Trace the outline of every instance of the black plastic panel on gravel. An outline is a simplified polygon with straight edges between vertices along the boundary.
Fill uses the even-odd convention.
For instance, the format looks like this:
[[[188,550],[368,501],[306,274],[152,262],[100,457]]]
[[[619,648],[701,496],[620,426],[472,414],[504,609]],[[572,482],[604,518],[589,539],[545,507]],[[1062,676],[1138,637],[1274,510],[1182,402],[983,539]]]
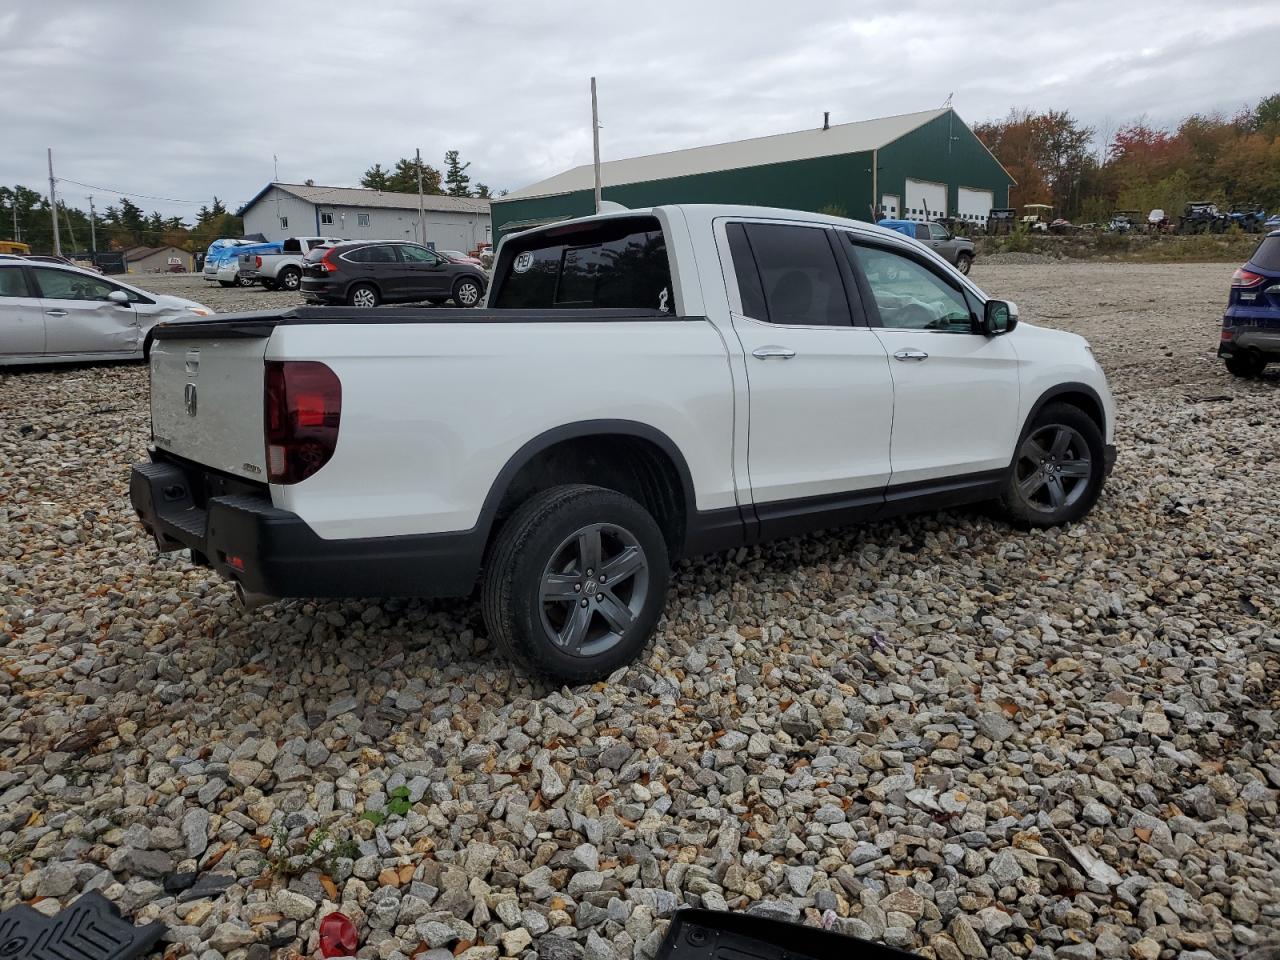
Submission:
[[[658,951],[656,960],[918,960],[917,956],[877,943],[828,931],[815,927],[775,920],[749,914],[687,909],[676,912]]]
[[[167,929],[158,921],[139,928],[123,918],[114,904],[95,891],[90,891],[52,917],[46,917],[24,904],[0,912],[0,960],[131,960],[146,957]]]

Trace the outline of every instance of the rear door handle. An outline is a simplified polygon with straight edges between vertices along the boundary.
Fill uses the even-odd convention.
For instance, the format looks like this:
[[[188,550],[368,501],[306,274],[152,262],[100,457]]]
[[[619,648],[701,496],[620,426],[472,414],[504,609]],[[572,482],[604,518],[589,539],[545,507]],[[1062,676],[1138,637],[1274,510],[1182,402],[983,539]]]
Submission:
[[[59,309],[54,309],[52,310],[46,310],[45,312],[47,316],[56,317],[64,317],[67,315],[67,311]]]
[[[903,361],[923,361],[927,359],[929,355],[924,351],[912,348],[899,350],[894,353],[895,360]]]
[[[796,351],[792,349],[780,346],[763,346],[753,350],[752,354],[755,358],[763,360],[768,359],[790,359],[796,356]]]

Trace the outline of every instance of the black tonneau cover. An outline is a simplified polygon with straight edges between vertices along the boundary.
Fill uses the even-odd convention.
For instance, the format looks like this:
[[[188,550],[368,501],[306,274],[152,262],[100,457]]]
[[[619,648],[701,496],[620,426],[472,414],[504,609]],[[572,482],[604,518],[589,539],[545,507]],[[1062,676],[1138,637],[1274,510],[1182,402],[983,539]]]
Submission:
[[[361,308],[343,307],[300,306],[285,310],[256,311],[164,322],[153,327],[147,339],[169,340],[221,338],[266,338],[276,326],[323,324],[413,324],[476,323],[639,321],[664,320],[700,320],[700,317],[679,317],[653,309],[513,309],[394,307]]]

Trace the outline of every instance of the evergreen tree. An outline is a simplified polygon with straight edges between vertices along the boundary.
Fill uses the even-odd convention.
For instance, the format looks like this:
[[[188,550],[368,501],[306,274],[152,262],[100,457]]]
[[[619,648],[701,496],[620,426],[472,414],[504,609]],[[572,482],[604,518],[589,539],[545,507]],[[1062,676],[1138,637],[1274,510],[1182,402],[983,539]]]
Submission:
[[[397,163],[395,169],[389,177],[386,189],[392,192],[407,193],[416,193],[418,189],[418,170],[422,170],[422,189],[425,194],[441,194],[441,175],[440,171],[424,162],[420,164],[415,158],[402,158]]]
[[[389,174],[382,168],[380,163],[375,163],[373,167],[366,170],[360,181],[361,187],[382,191],[389,190]]]
[[[459,150],[448,150],[445,155],[446,172],[445,176],[446,192],[449,196],[462,197],[470,196],[470,178],[465,172],[470,165],[461,163]]]
[[[477,182],[474,197],[482,199],[488,199],[492,197],[492,194],[489,186],[481,182]]]

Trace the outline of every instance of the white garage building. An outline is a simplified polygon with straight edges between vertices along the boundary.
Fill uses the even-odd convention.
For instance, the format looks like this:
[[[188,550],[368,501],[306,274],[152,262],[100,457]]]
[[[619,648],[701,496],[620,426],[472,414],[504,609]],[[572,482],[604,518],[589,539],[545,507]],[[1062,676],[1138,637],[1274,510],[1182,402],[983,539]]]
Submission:
[[[236,212],[244,219],[244,235],[260,234],[268,240],[281,240],[291,236],[328,236],[354,240],[417,240],[435,248],[468,252],[491,240],[490,200],[436,195],[424,195],[421,228],[419,222],[419,195],[363,189],[272,182]]]

